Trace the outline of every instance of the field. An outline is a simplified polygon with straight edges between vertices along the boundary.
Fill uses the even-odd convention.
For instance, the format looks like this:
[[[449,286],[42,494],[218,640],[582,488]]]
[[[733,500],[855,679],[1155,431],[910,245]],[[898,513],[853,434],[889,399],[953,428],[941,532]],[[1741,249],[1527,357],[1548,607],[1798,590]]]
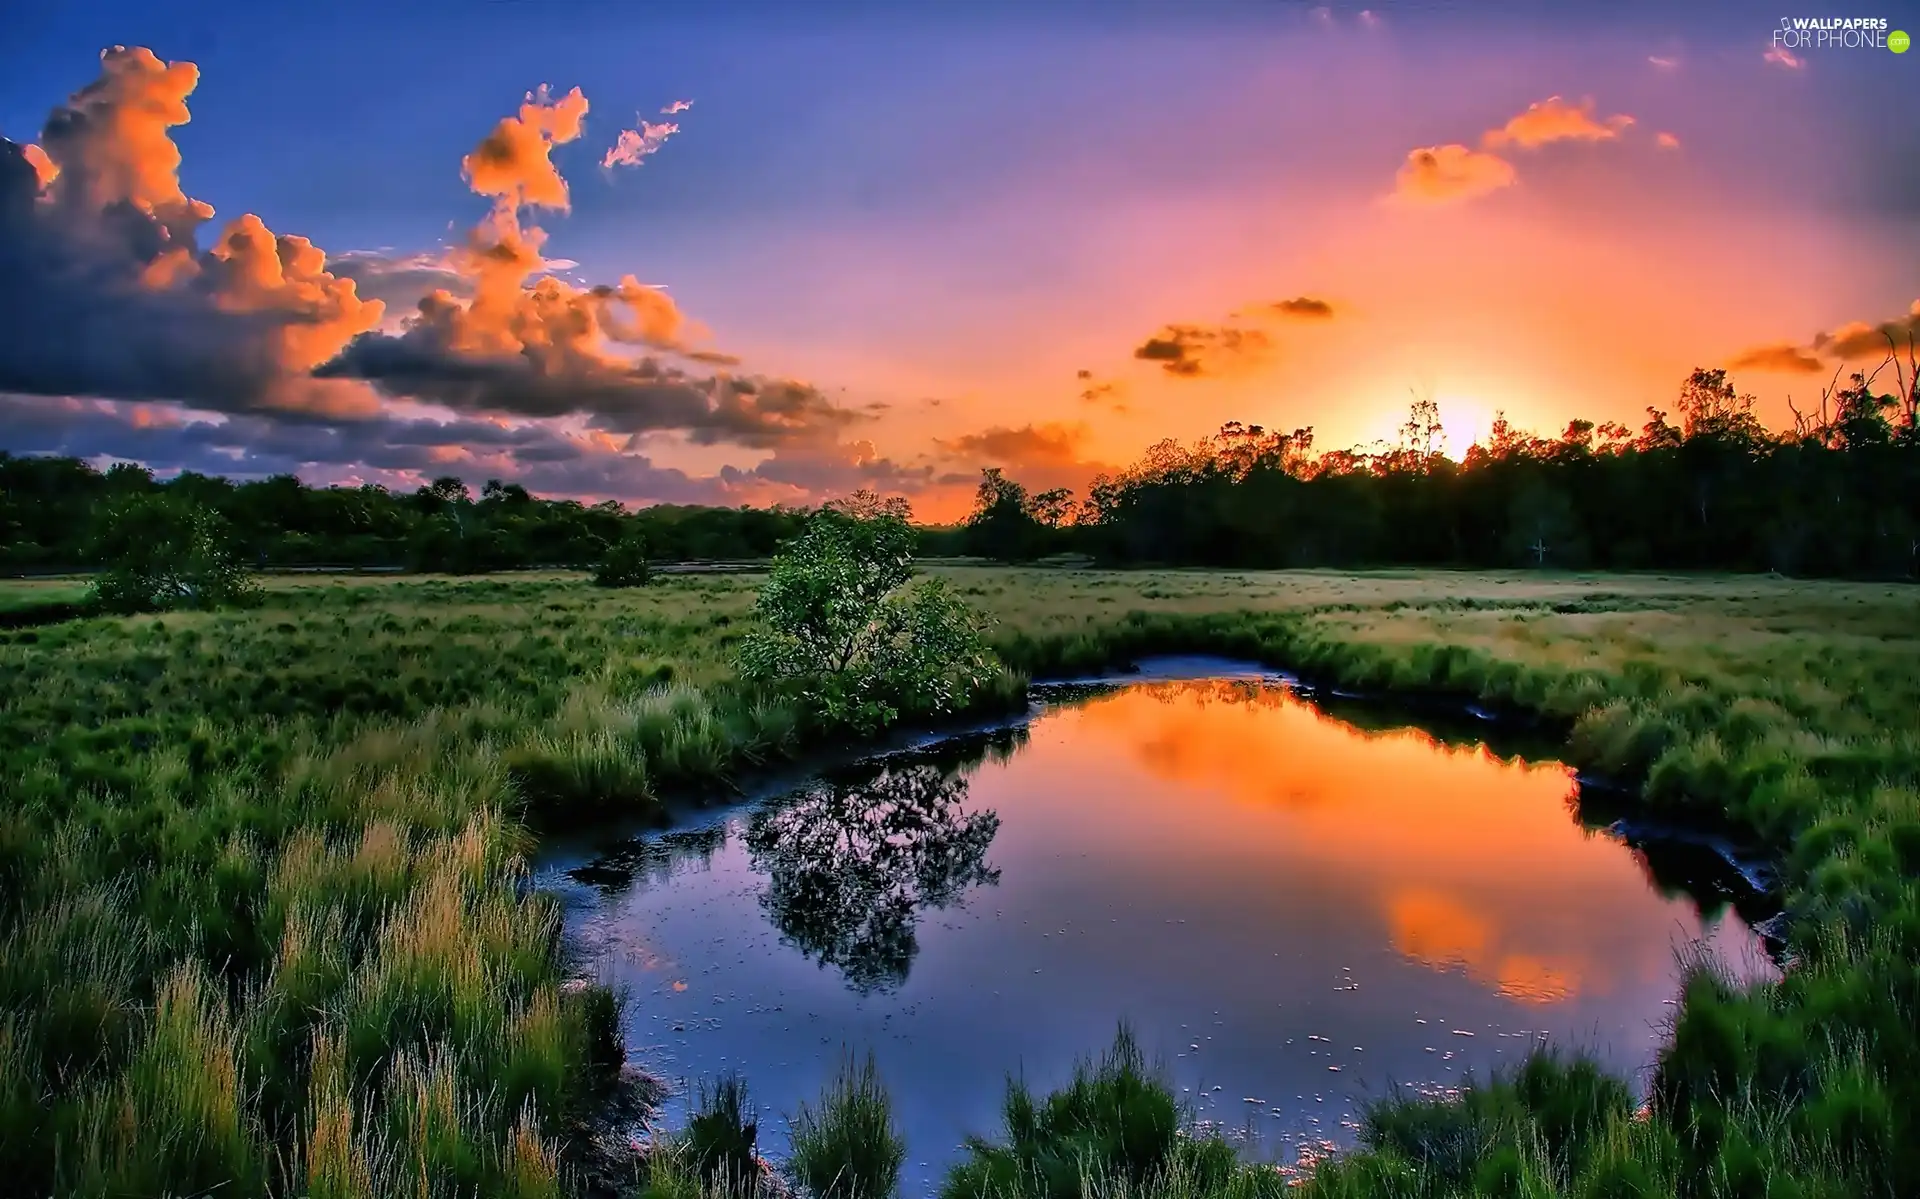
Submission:
[[[0,1169],[27,1194],[555,1194],[632,1169],[600,1118],[621,1094],[615,999],[576,973],[550,906],[525,888],[520,858],[542,824],[646,806],[664,792],[712,788],[826,735],[787,704],[735,681],[730,650],[750,621],[756,575],[668,575],[649,588],[607,591],[558,573],[481,578],[296,576],[268,579],[264,604],[242,611],[76,620],[0,633]],[[1370,689],[1451,693],[1548,717],[1567,729],[1569,761],[1640,786],[1650,802],[1727,822],[1776,848],[1793,894],[1795,967],[1783,982],[1743,994],[1703,970],[1691,981],[1646,1121],[1594,1099],[1573,1126],[1550,1112],[1577,1072],[1442,1110],[1382,1110],[1368,1128],[1375,1151],[1322,1171],[1313,1188],[1331,1194],[1903,1194],[1920,1185],[1920,901],[1920,594],[1910,587],[1735,577],[1423,572],[1129,572],[936,566],[995,622],[994,639],[1012,668],[1040,676],[1110,666],[1153,650],[1234,652]],[[0,609],[73,598],[70,581],[0,583]],[[1013,678],[978,698],[999,705],[1018,696]]]

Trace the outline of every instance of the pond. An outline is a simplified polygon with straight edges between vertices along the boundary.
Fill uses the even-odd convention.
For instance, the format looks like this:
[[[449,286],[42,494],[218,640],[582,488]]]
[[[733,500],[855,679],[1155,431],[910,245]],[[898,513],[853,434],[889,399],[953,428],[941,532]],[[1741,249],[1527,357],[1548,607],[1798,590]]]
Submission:
[[[1048,1090],[1128,1024],[1195,1112],[1271,1160],[1351,1143],[1362,1101],[1397,1087],[1439,1092],[1519,1060],[1538,1039],[1588,1051],[1642,1084],[1670,1019],[1682,955],[1702,944],[1742,973],[1772,969],[1723,880],[1684,845],[1673,852],[1581,822],[1580,788],[1566,765],[1400,724],[1369,707],[1328,711],[1281,677],[1185,662],[1215,677],[1051,689],[1026,722],[831,770],[729,809],[693,813],[669,830],[608,844],[552,848],[537,881],[563,898],[569,935],[630,998],[625,1021],[631,1059],[676,1087],[665,1118],[682,1120],[692,1083],[738,1070],[762,1112],[763,1152],[783,1152],[786,1115],[817,1095],[844,1050],[873,1051],[909,1143],[905,1193],[928,1193],[968,1133],[994,1134],[1009,1072]]]

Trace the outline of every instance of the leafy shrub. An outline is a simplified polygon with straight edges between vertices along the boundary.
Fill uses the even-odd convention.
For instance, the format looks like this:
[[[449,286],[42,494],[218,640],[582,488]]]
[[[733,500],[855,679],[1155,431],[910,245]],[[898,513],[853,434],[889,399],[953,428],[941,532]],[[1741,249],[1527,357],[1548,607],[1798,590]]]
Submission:
[[[622,536],[608,547],[597,566],[593,581],[597,586],[618,588],[644,586],[653,581],[653,573],[648,558],[648,545],[644,534],[636,527],[630,527]]]
[[[106,611],[137,612],[192,608],[211,608],[248,602],[257,594],[257,587],[242,564],[226,521],[210,508],[167,494],[124,495],[102,510],[95,530],[93,553],[106,568],[94,583],[90,599]]]
[[[905,715],[945,714],[961,709],[996,672],[999,664],[982,637],[980,617],[939,580],[912,581],[913,532],[901,515],[887,510],[872,516],[832,508],[822,511],[776,556],[755,604],[764,626],[744,638],[739,651],[740,668],[748,678],[791,688],[828,724],[872,733]]]

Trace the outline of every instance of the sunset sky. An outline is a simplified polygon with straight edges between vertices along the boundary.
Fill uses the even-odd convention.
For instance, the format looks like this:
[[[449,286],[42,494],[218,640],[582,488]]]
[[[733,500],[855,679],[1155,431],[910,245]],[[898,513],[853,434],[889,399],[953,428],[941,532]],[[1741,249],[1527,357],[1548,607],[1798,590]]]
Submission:
[[[996,463],[1035,487],[1075,486],[1168,436],[1191,441],[1230,419],[1313,430],[1323,450],[1390,438],[1414,394],[1437,397],[1454,452],[1484,433],[1495,411],[1541,434],[1577,416],[1638,426],[1695,365],[1729,366],[1774,425],[1848,361],[1871,366],[1878,331],[1920,324],[1920,52],[1773,45],[1780,15],[1751,5],[1347,4],[941,0],[901,5],[821,3],[197,6],[198,17],[113,0],[10,17],[0,118],[0,447],[219,473],[412,487],[438,474],[517,479],[537,492],[638,502],[810,502],[864,485],[912,496],[923,518],[957,515],[981,466]],[[1920,5],[1861,8],[1919,33]]]

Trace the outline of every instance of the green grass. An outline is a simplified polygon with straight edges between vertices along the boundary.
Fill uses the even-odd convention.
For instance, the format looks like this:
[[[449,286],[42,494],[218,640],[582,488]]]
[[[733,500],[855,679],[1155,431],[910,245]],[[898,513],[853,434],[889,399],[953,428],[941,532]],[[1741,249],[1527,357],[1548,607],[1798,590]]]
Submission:
[[[906,1147],[893,1118],[890,1098],[879,1080],[871,1053],[856,1062],[850,1058],[842,1062],[836,1075],[816,1105],[802,1105],[793,1122],[788,1170],[806,1191],[819,1199],[891,1199],[897,1193]]]
[[[616,1084],[618,1021],[610,995],[575,981],[551,903],[526,888],[523,857],[543,822],[654,808],[663,792],[717,789],[818,742],[824,730],[733,678],[730,652],[749,620],[755,576],[669,576],[647,589],[609,590],[559,573],[483,579],[298,576],[268,579],[264,604],[244,611],[80,620],[0,631],[0,1170],[19,1194],[545,1194],[607,1172],[593,1124]],[[1309,1189],[1327,1194],[1920,1194],[1920,679],[1920,598],[1909,588],[1757,578],[1426,572],[1135,572],[935,567],[998,622],[994,636],[1008,662],[1031,673],[1086,672],[1154,651],[1237,653],[1368,690],[1449,694],[1540,716],[1565,735],[1568,760],[1639,786],[1650,805],[1731,823],[1774,850],[1790,893],[1794,966],[1780,981],[1741,989],[1703,969],[1691,976],[1643,1118],[1621,1114],[1609,1088],[1568,1065],[1538,1102],[1513,1089],[1458,1134],[1481,1148],[1470,1176],[1440,1154],[1462,1109],[1380,1108],[1375,1147],[1320,1169]],[[1270,1169],[1225,1167],[1199,1150],[1144,1171],[1122,1154],[1082,1180],[1103,1195],[1268,1193]],[[1064,1116],[1000,1147],[1048,1178],[1091,1133]],[[0,606],[44,602],[49,583],[0,583]],[[682,1186],[664,1155],[647,1187]]]

